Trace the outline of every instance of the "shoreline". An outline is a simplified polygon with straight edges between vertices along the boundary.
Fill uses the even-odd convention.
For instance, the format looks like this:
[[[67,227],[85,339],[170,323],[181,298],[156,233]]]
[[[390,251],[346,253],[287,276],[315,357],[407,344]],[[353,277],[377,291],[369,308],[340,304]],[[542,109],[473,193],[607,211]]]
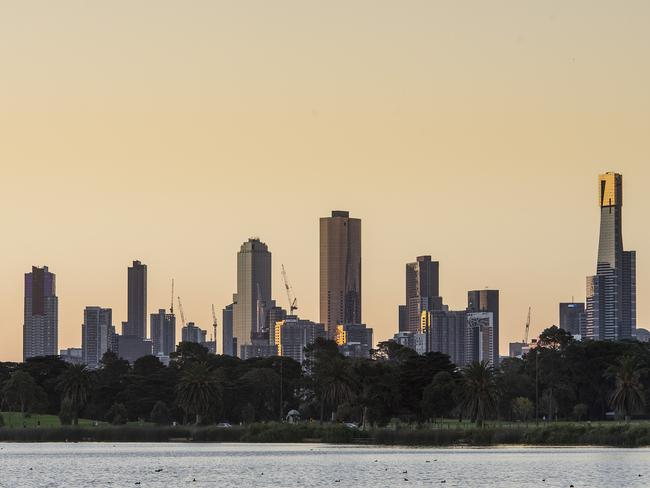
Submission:
[[[408,428],[397,429],[377,428],[365,431],[351,429],[341,425],[285,424],[270,423],[220,428],[212,426],[75,426],[11,428],[0,428],[0,442],[74,442],[137,442],[190,443],[321,444],[367,446],[418,447],[494,447],[498,446],[547,447],[616,447],[629,448],[650,447],[650,424],[608,425],[552,425],[521,427],[450,428],[446,429]]]

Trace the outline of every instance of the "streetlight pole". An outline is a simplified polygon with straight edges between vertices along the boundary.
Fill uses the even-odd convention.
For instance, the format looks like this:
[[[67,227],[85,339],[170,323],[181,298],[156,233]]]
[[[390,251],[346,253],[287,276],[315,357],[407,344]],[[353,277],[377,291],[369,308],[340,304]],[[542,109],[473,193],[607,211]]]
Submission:
[[[539,422],[539,372],[538,361],[539,351],[537,347],[535,350],[535,393],[536,397],[535,408],[535,421],[537,426]]]

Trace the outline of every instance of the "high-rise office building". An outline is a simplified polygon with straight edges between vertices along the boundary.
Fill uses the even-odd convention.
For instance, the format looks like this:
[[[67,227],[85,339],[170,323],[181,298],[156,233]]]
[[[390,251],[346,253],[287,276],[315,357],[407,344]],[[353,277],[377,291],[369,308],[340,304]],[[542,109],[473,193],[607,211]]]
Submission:
[[[133,261],[133,265],[128,268],[128,292],[126,328],[122,334],[134,336],[144,339],[147,337],[147,329],[146,325],[147,319],[147,266],[138,261]]]
[[[485,362],[494,367],[498,367],[498,351],[494,351],[497,343],[494,336],[496,330],[493,312],[471,312],[467,314],[467,326],[466,337],[465,360],[467,364],[474,362]]]
[[[252,344],[254,339],[264,341],[268,346],[269,340],[267,325],[267,312],[274,304],[271,299],[271,255],[266,244],[256,238],[252,238],[243,243],[237,255],[237,291],[233,306],[233,339],[236,338],[237,346],[236,355],[241,357],[241,348],[246,345]]]
[[[141,357],[147,356],[152,354],[153,348],[151,340],[147,339],[143,339],[139,337],[131,335],[116,335],[116,342],[117,346],[114,352],[121,358],[132,364]],[[123,328],[127,325],[123,322]]]
[[[182,329],[182,342],[190,342],[202,344],[205,344],[206,341],[207,331],[200,328],[196,326],[194,322],[188,322]]]
[[[270,344],[275,344],[275,327],[277,323],[283,321],[287,318],[287,314],[286,310],[281,307],[275,305],[275,301],[273,301],[273,306],[268,310],[266,320],[266,327],[269,331],[268,335]]]
[[[117,352],[120,357],[132,363],[141,357],[153,354],[153,343],[147,339],[147,266],[138,261],[133,261],[132,266],[128,268],[127,297],[127,321],[122,322],[122,335],[117,336]]]
[[[336,328],[334,336],[335,341],[339,347],[340,352],[344,355],[349,357],[368,358],[373,345],[373,329],[368,327],[364,324],[339,324]]]
[[[624,251],[622,233],[623,182],[620,174],[610,172],[599,176],[600,231],[596,275],[587,278],[586,320],[582,334],[583,338],[599,340],[620,340],[634,337],[636,328],[636,253],[632,251]]]
[[[362,320],[361,257],[361,220],[356,218],[350,218],[348,211],[333,211],[330,217],[320,218],[320,320],[324,325],[329,335],[333,334],[339,324],[360,324]]]
[[[499,290],[482,290],[468,291],[468,313],[473,313],[488,312],[492,314],[491,323],[491,339],[492,343],[490,348],[492,355],[491,364],[496,367],[499,363]],[[465,359],[469,362],[473,361],[467,355]]]
[[[527,343],[522,341],[516,342],[509,342],[509,358],[520,358],[524,355],[524,350],[528,345]]]
[[[274,341],[277,348],[277,354],[281,356],[290,357],[302,364],[305,358],[304,348],[310,344],[314,343],[318,337],[325,337],[325,330],[323,324],[318,324],[308,320],[302,320],[295,316],[288,316],[284,319],[276,322],[275,328]]]
[[[407,309],[406,305],[399,305],[398,308],[398,331],[403,331],[401,332],[407,331],[407,325],[408,321],[407,314]]]
[[[171,353],[175,351],[176,343],[176,324],[175,315],[171,313],[166,313],[166,309],[159,309],[157,314],[150,314],[150,332],[154,355],[168,357]]]
[[[233,341],[233,309],[234,303],[226,306],[222,312],[222,354],[232,356],[236,355],[236,347]]]
[[[569,303],[559,303],[559,327],[575,336],[580,335],[582,330],[584,330],[586,324],[585,303],[576,303],[573,302]]]
[[[99,367],[103,356],[107,351],[112,350],[113,337],[115,330],[112,321],[112,309],[93,306],[87,306],[84,311],[84,320],[82,326],[82,361],[89,367],[94,369]]]
[[[431,256],[418,256],[415,262],[406,264],[405,285],[405,317],[400,320],[401,324],[400,331],[417,332],[420,330],[422,311],[442,310],[443,306],[439,291],[439,262],[431,260]]]
[[[33,267],[31,272],[25,274],[24,316],[23,333],[23,361],[32,357],[58,355],[58,298],[56,294],[56,282],[55,275],[49,271],[47,266],[41,268]]]
[[[240,358],[244,360],[255,358],[263,358],[272,357],[277,355],[277,345],[268,343],[265,341],[257,341],[251,344],[247,344],[240,347]]]
[[[415,333],[411,332],[402,331],[395,334],[391,340],[396,343],[409,348],[413,350],[417,353],[421,355],[427,353],[427,337],[425,333],[419,332]]]
[[[467,311],[459,311],[435,310],[429,311],[423,310],[421,314],[421,333],[424,333],[426,338],[426,352],[440,352],[449,355],[451,361],[458,366],[464,366],[467,362],[465,356],[467,344],[466,336],[468,327],[467,322]]]
[[[83,348],[68,348],[60,350],[59,355],[60,358],[67,363],[72,364],[78,364],[76,365],[84,364],[83,359]]]

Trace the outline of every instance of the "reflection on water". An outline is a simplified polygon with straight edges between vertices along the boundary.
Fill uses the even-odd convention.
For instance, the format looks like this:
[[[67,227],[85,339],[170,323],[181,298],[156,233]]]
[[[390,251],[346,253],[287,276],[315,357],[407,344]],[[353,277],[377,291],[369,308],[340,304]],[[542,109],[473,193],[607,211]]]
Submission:
[[[0,443],[0,487],[142,487],[209,486],[228,487],[273,487],[334,486],[339,487],[430,486],[443,484],[447,487],[570,487],[650,487],[650,449],[556,448],[423,449],[319,445],[255,444],[152,444],[146,443],[94,444],[22,444]]]

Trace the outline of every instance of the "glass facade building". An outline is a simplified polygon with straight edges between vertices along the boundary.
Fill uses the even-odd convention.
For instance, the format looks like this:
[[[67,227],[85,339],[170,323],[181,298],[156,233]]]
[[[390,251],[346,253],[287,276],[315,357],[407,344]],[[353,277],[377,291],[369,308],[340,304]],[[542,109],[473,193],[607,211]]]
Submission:
[[[107,351],[112,350],[113,340],[113,336],[115,332],[112,322],[112,309],[93,306],[85,307],[84,314],[84,321],[82,325],[82,361],[89,367],[94,369],[99,367],[103,356]]]
[[[222,354],[233,356],[236,354],[236,347],[233,342],[233,311],[234,303],[225,306],[222,312]]]
[[[492,314],[491,321],[491,352],[492,356],[491,360],[491,364],[496,367],[499,363],[499,290],[493,290],[486,289],[482,290],[468,291],[468,313],[477,313],[484,312]],[[476,359],[469,359],[470,355],[465,358],[470,362]]]
[[[431,260],[431,256],[418,256],[415,262],[406,264],[405,281],[405,318],[401,323],[400,331],[416,332],[420,330],[421,315],[423,311],[441,310],[443,308],[439,290],[439,262]]]
[[[55,275],[49,271],[47,266],[41,268],[33,267],[31,272],[25,274],[25,282],[23,338],[23,361],[32,357],[58,355],[58,298],[56,294],[56,282]]]
[[[153,354],[159,356],[168,356],[175,351],[176,343],[176,324],[175,315],[170,313],[168,314],[165,309],[159,309],[157,314],[150,314],[150,331],[153,350]]]
[[[617,340],[635,337],[636,327],[636,255],[634,251],[623,251],[622,224],[623,186],[622,175],[610,172],[599,176],[598,194],[600,211],[600,228],[596,274],[587,278],[586,318],[582,332],[583,338],[598,340]]]
[[[459,366],[465,365],[467,361],[465,357],[467,329],[467,313],[463,311],[432,310],[434,311],[423,311],[421,317],[421,332],[425,334],[426,338],[426,352],[440,352],[449,355],[452,362]]]
[[[575,336],[580,335],[582,330],[584,330],[586,318],[585,309],[585,303],[576,303],[572,302],[570,303],[559,303],[559,327]]]
[[[147,266],[138,261],[133,261],[132,266],[128,268],[128,285],[127,308],[127,317],[126,326],[123,331],[123,335],[129,335],[144,339],[147,337],[147,329],[146,325],[147,319]]]
[[[319,324],[308,320],[302,320],[295,316],[288,316],[284,319],[276,322],[275,326],[274,341],[277,348],[277,354],[283,356],[292,358],[302,364],[305,358],[304,348],[309,345],[315,342],[318,337],[325,337],[325,330],[323,324]]]

